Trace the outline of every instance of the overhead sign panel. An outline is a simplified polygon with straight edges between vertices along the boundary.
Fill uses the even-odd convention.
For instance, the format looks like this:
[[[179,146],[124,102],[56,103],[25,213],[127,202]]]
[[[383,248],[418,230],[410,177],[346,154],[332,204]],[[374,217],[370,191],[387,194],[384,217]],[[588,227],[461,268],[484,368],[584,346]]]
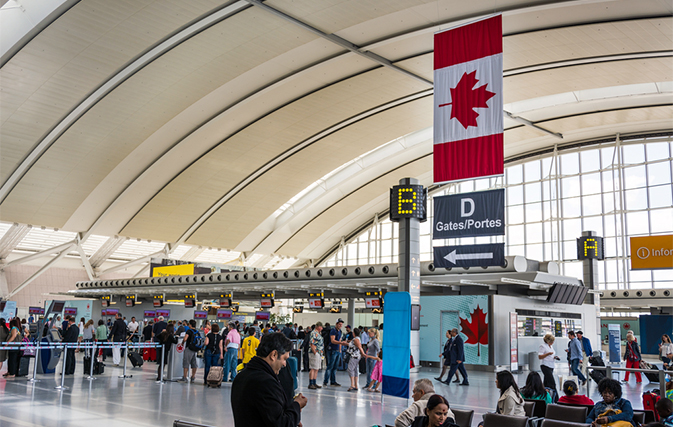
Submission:
[[[434,247],[434,263],[435,267],[443,268],[464,267],[476,267],[501,266],[505,264],[504,247],[504,243],[496,243],[494,244],[487,244],[439,247]]]
[[[577,244],[578,260],[591,259],[604,260],[604,242],[602,237],[596,236],[583,236],[577,239]]]
[[[669,269],[673,268],[673,235],[662,235],[658,236],[630,237],[631,258],[631,269]]]
[[[502,235],[505,235],[505,189],[500,189],[493,190],[444,196],[434,198],[434,212],[433,239]]]

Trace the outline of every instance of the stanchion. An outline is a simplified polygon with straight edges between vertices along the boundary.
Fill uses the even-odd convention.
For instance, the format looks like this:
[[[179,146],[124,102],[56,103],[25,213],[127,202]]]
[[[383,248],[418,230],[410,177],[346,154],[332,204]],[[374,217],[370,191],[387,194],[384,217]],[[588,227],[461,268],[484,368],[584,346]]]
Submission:
[[[165,348],[162,344],[161,349],[161,362],[160,367],[161,367],[159,379],[159,380],[155,382],[159,384],[164,384],[164,365],[165,361],[164,356],[165,358],[164,350]]]
[[[125,349],[123,369],[123,375],[122,375],[117,378],[127,379],[125,378],[130,378],[133,376],[131,375],[127,376],[126,373],[127,368],[128,352],[128,342],[126,342],[125,345]]]
[[[95,380],[98,378],[95,378],[93,373],[94,369],[94,365],[96,360],[94,356],[95,355],[96,347],[96,342],[94,339],[93,343],[93,347],[90,349],[92,350],[90,354],[90,369],[89,376],[85,378],[88,380]]]
[[[64,344],[62,351],[63,358],[62,362],[63,366],[62,371],[61,385],[53,388],[61,390],[66,390],[69,388],[65,386],[64,385],[65,373],[66,367],[67,353],[65,345]]]
[[[33,374],[32,378],[27,379],[27,381],[33,383],[39,382],[42,380],[36,379],[37,370],[39,361],[40,353],[40,342],[38,339],[36,350],[35,361],[33,370]]]

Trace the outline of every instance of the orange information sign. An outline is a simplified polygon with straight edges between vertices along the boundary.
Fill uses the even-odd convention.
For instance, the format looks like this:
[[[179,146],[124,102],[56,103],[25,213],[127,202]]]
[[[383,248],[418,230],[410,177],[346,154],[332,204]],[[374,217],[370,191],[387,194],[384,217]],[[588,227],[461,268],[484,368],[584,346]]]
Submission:
[[[673,235],[657,235],[659,236],[630,237],[631,259],[631,269],[669,269],[673,268]]]

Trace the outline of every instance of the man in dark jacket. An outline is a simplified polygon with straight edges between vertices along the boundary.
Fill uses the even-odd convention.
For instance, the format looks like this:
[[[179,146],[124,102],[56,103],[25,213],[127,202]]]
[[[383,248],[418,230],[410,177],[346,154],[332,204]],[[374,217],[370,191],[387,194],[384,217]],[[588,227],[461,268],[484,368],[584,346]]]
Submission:
[[[121,313],[117,313],[115,322],[113,324],[108,337],[108,341],[118,342],[122,342],[125,340],[127,332],[127,328],[126,324],[123,320]],[[115,366],[119,366],[121,359],[121,346],[116,346],[112,348],[113,358],[113,363]]]
[[[459,385],[469,385],[467,373],[464,364],[465,359],[464,352],[464,343],[462,338],[459,334],[457,328],[451,330],[452,339],[449,350],[451,362],[451,366],[448,377],[445,383],[449,384],[457,369],[463,377],[463,382]]]
[[[235,378],[232,386],[231,401],[235,427],[295,427],[299,425],[301,410],[306,406],[307,400],[301,393],[293,400],[289,400],[279,380],[278,374],[285,365],[293,347],[292,342],[281,333],[271,333],[263,336],[257,349],[257,354]],[[251,402],[262,402],[264,410],[255,410],[251,406]]]
[[[79,328],[73,326],[75,321],[73,317],[70,317],[68,321],[68,325],[64,335],[63,342],[71,344],[78,342]],[[74,374],[75,370],[76,363],[75,354],[75,347],[67,349],[65,372],[66,375],[70,375]]]

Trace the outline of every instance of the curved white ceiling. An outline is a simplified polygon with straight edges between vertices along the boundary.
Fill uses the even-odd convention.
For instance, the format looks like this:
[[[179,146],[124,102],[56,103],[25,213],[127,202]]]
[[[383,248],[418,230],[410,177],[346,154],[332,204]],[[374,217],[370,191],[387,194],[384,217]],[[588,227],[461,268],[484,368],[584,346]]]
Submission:
[[[239,1],[153,1],[112,4],[103,0],[65,2],[15,41],[0,72],[0,220],[41,225],[89,235],[115,235],[241,251],[249,257],[276,253],[304,259],[317,258],[374,214],[385,209],[386,189],[406,175],[431,183],[431,139],[423,137],[432,123],[432,33],[495,11],[478,2],[361,0]],[[503,12],[506,110],[517,119],[506,119],[505,156],[513,157],[553,145],[626,133],[671,131],[673,119],[673,5],[658,0],[535,1],[511,0],[499,2],[497,12]],[[295,198],[312,184],[341,167],[338,172],[299,199]],[[565,138],[561,139],[520,122],[524,120]]]

